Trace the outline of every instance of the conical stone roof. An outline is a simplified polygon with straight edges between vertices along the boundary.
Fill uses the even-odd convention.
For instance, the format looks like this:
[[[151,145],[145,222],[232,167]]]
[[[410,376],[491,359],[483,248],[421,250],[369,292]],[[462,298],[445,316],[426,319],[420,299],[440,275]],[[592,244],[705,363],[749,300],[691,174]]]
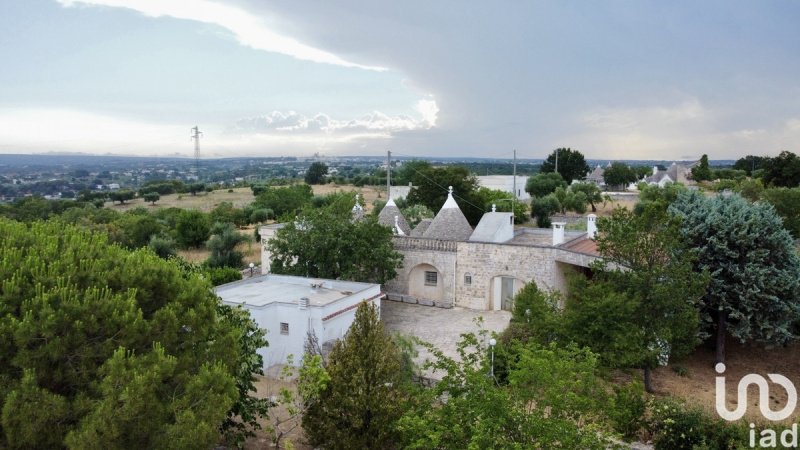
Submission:
[[[473,231],[452,195],[452,187],[450,187],[447,199],[442,207],[424,233],[422,237],[442,240],[463,241],[468,240]]]
[[[426,218],[421,220],[418,224],[411,232],[410,237],[423,237],[424,233],[429,227],[433,219]]]
[[[393,199],[390,199],[378,215],[378,222],[393,229],[395,229],[395,216],[397,216],[397,223],[399,228],[405,235],[409,235],[411,231],[410,227],[399,209],[396,205]],[[395,231],[395,234],[399,234]]]

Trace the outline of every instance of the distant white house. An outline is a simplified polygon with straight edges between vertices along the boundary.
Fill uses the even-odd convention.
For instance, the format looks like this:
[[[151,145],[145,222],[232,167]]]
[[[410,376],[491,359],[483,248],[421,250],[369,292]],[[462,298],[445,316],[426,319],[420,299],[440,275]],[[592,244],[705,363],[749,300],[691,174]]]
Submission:
[[[294,356],[293,363],[300,366],[304,352],[304,344],[308,335],[312,331],[323,346],[343,337],[354,320],[356,308],[362,303],[372,303],[379,307],[382,293],[378,284],[266,274],[218,286],[215,290],[225,304],[240,305],[247,309],[260,328],[267,330],[266,338],[270,345],[257,351],[263,356],[265,369],[278,364],[285,364],[289,354]]]
[[[485,187],[490,189],[499,190],[514,194],[515,183],[513,175],[489,175],[487,176],[477,176],[478,183],[481,187]],[[521,200],[526,200],[530,199],[530,195],[524,190],[529,176],[520,176],[519,174],[516,178],[516,197]]]
[[[650,185],[658,185],[659,187],[663,187],[669,183],[681,183],[687,185],[695,184],[691,177],[691,169],[696,166],[699,162],[687,163],[679,163],[673,162],[668,169],[662,169],[657,166],[653,167],[652,175],[645,178],[645,182]]]

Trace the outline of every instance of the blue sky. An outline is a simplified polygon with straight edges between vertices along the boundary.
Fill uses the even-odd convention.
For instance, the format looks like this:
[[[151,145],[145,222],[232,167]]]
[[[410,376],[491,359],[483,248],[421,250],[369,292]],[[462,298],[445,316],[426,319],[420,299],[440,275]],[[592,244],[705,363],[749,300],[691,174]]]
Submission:
[[[737,158],[747,154],[776,154],[781,150],[799,151],[800,125],[800,2],[764,1],[560,1],[540,2],[406,1],[268,2],[257,0],[3,0],[0,4],[0,153],[66,151],[144,155],[190,154],[189,128],[197,124],[205,133],[201,149],[205,156],[274,155],[377,155],[389,150],[402,155],[508,157],[515,148],[521,157],[541,158],[558,146],[577,148],[591,158],[640,159],[695,159],[705,152],[713,159]]]

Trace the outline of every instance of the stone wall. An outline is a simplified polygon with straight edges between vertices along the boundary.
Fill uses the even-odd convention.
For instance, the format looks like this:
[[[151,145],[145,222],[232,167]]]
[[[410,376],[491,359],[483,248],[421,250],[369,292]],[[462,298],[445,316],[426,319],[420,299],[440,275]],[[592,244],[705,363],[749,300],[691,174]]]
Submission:
[[[428,299],[444,307],[452,306],[455,293],[455,281],[453,277],[455,272],[457,242],[442,241],[431,239],[426,239],[398,237],[394,239],[395,247],[404,257],[402,267],[397,270],[397,276],[385,285],[386,292],[409,295],[410,291],[411,274],[414,268],[422,264],[433,266],[439,274],[438,280],[441,285],[441,298],[432,298]],[[423,290],[420,285],[418,290]]]

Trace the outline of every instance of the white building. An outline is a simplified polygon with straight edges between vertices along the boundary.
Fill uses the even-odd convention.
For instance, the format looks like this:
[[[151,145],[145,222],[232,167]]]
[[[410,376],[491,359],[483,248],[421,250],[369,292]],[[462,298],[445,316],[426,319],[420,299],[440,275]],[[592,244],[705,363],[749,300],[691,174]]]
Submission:
[[[479,176],[477,177],[479,185],[490,189],[499,190],[514,194],[514,187],[515,183],[513,175],[490,175],[488,176]],[[516,178],[516,197],[520,200],[530,200],[530,195],[524,190],[529,177],[517,175]]]
[[[312,331],[323,346],[343,337],[354,320],[356,308],[362,303],[370,302],[379,307],[382,295],[379,284],[374,284],[269,274],[254,277],[218,286],[215,290],[225,304],[242,306],[247,309],[260,328],[267,330],[268,347],[258,349],[263,358],[265,369],[277,364],[285,364],[288,356],[293,354],[295,366],[301,364],[307,334]]]

